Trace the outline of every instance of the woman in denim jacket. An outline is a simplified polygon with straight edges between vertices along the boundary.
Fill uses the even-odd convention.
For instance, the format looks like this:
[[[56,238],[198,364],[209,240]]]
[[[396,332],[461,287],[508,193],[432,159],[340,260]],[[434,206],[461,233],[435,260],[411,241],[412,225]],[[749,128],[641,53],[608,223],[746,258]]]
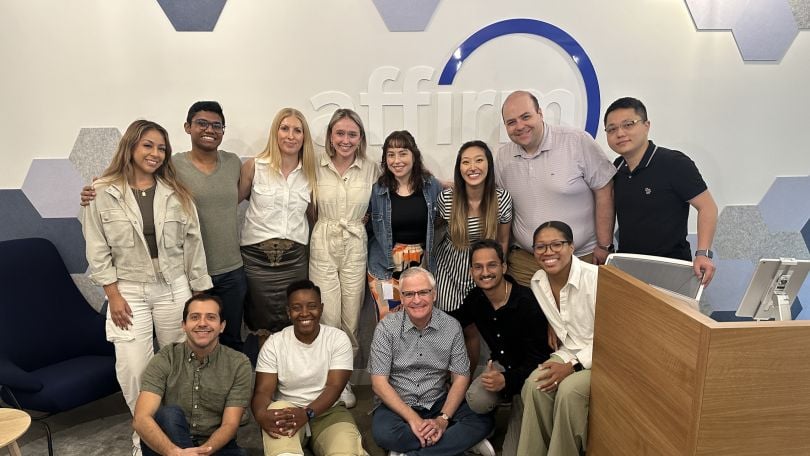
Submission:
[[[186,300],[191,297],[191,290],[202,291],[212,288],[212,280],[208,274],[196,210],[189,192],[178,180],[170,160],[171,148],[166,130],[154,122],[138,119],[128,127],[119,144],[112,162],[95,184],[97,197],[82,209],[81,217],[91,280],[104,288],[109,304],[106,328],[107,339],[115,344],[117,377],[130,410],[134,410],[139,391],[141,374],[153,355],[153,327],[160,346],[183,341],[182,312]]]
[[[400,302],[398,284],[399,274],[408,267],[423,265],[435,272],[435,262],[431,252],[434,235],[434,225],[437,198],[442,189],[441,183],[424,168],[421,153],[409,131],[395,131],[384,140],[381,162],[383,173],[373,187],[370,208],[371,215],[369,221],[373,234],[369,239],[368,279],[370,290],[377,304],[378,318],[382,320],[388,312],[398,310]]]

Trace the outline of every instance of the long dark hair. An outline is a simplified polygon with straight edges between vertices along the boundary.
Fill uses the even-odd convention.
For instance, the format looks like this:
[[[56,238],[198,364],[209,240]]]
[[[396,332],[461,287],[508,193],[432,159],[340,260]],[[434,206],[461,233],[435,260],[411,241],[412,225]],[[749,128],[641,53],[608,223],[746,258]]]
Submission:
[[[413,163],[410,178],[410,187],[413,192],[417,192],[422,190],[423,182],[432,175],[423,165],[422,155],[411,133],[405,130],[391,132],[385,140],[382,149],[381,165],[382,171],[377,183],[395,193],[398,188],[399,184],[392,172],[388,169],[387,165],[386,154],[390,148],[400,148],[405,149],[411,152],[413,157]]]
[[[483,196],[480,207],[480,215],[483,238],[495,238],[497,234],[497,225],[498,201],[496,189],[494,162],[493,155],[487,144],[479,140],[473,140],[463,144],[458,152],[454,172],[454,190],[449,225],[450,239],[455,247],[462,250],[468,248],[470,243],[467,220],[469,215],[469,206],[466,185],[460,170],[461,158],[463,152],[472,147],[478,147],[484,151],[488,166],[484,186]]]

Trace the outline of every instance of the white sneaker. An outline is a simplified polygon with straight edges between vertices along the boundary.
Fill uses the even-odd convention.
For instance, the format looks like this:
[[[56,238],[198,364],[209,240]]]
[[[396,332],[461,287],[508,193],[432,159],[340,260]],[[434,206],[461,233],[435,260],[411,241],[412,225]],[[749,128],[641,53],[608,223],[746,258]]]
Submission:
[[[406,453],[401,453],[393,451],[389,451],[388,456],[404,456],[405,454]]]
[[[132,451],[132,456],[142,456],[141,446],[134,446],[133,444]]]
[[[357,401],[356,397],[351,388],[351,383],[347,383],[346,386],[338,399],[344,402],[347,408],[355,408]]]
[[[485,439],[480,442],[468,450],[474,454],[485,456],[496,456],[495,450],[491,443],[486,439]]]

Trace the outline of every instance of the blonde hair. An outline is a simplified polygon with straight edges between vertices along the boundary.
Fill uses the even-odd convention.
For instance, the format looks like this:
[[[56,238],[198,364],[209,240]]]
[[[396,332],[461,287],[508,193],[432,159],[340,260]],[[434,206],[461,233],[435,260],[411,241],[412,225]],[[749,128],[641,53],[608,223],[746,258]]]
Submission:
[[[303,173],[307,180],[312,194],[311,202],[314,206],[317,197],[316,166],[317,168],[316,158],[310,129],[304,115],[296,109],[287,107],[277,112],[271,124],[268,141],[265,149],[256,156],[257,159],[268,159],[271,172],[279,172],[281,168],[281,152],[278,143],[278,131],[283,120],[289,117],[293,117],[297,119],[301,122],[303,133],[303,138],[301,150],[299,152],[299,159],[301,163]]]
[[[191,193],[184,184],[178,179],[176,171],[171,160],[172,149],[170,143],[168,133],[165,128],[154,122],[146,120],[136,120],[130,124],[118,144],[115,154],[110,164],[99,179],[99,183],[103,184],[118,183],[124,188],[128,187],[128,182],[134,178],[133,152],[145,133],[151,130],[157,131],[163,136],[166,148],[164,161],[154,174],[155,178],[173,190],[177,195],[185,212],[190,215],[194,212],[193,199]]]
[[[357,159],[366,159],[367,140],[365,130],[361,119],[355,111],[345,108],[340,108],[335,111],[328,124],[325,141],[325,151],[329,157],[333,157],[336,153],[334,147],[331,142],[331,136],[334,125],[339,121],[345,118],[352,120],[359,128],[360,132],[360,141],[357,150],[355,154]]]

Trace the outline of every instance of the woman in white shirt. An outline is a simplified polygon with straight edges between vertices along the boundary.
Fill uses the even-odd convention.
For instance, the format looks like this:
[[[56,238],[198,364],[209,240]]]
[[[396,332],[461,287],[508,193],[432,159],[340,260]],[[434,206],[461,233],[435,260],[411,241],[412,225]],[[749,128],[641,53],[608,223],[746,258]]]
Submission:
[[[258,334],[260,346],[270,334],[280,331],[290,324],[286,309],[286,287],[292,282],[307,278],[308,261],[309,225],[308,214],[311,209],[315,190],[315,156],[309,127],[302,113],[292,108],[284,108],[277,113],[271,125],[268,143],[262,152],[244,163],[240,180],[240,199],[250,198],[241,235],[241,248],[248,285],[244,320],[249,329]]]
[[[549,323],[549,341],[554,352],[549,360],[538,367],[527,379],[522,390],[524,408],[518,454],[557,455],[571,455],[584,454],[586,446],[595,307],[598,267],[581,261],[573,254],[575,250],[572,229],[561,221],[549,221],[536,228],[533,239],[534,256],[541,268],[531,279],[531,288]]]

